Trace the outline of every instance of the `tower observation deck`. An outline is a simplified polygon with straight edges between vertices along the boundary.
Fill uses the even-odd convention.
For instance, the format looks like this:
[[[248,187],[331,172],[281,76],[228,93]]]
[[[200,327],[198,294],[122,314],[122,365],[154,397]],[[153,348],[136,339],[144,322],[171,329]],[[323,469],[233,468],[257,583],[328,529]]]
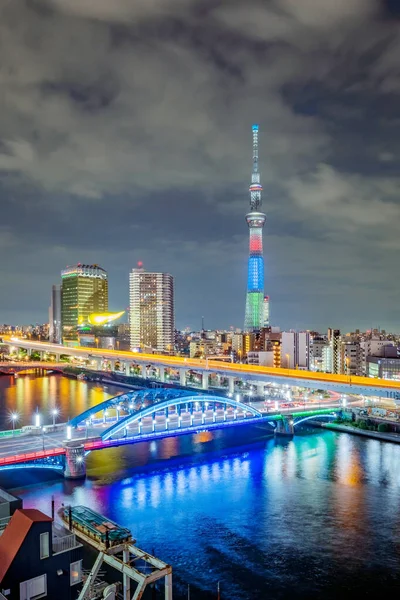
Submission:
[[[245,331],[254,331],[259,330],[263,326],[264,284],[263,229],[266,219],[266,215],[261,212],[262,196],[261,198],[262,188],[259,171],[258,158],[258,145],[259,125],[252,125],[253,145],[253,167],[250,188],[249,186],[250,198],[250,212],[246,215],[246,219],[249,229],[249,248],[248,271],[248,278],[246,299],[245,322],[244,327]]]

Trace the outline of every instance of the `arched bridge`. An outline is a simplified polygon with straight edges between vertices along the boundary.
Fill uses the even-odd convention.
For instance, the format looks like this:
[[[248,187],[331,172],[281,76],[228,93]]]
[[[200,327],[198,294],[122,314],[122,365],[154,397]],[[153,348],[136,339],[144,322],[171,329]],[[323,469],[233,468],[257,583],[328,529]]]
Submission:
[[[28,361],[26,362],[0,362],[0,373],[8,374],[19,373],[32,370],[39,369],[51,371],[62,371],[67,365],[64,363],[55,363],[40,361]]]
[[[151,417],[151,431],[155,433],[157,426],[157,416],[164,417],[165,429],[170,429],[170,420],[175,422],[175,429],[181,429],[185,421],[187,426],[192,427],[196,421],[201,420],[201,425],[205,425],[207,420],[215,423],[219,420],[226,423],[229,419],[237,421],[250,417],[262,420],[263,415],[255,408],[225,396],[167,388],[132,391],[109,399],[85,411],[70,421],[69,426],[72,435],[72,429],[84,426],[86,430],[96,428],[101,440],[108,440],[123,432],[123,436],[127,437],[128,429],[135,425],[138,429],[137,433],[142,433],[142,426],[145,426],[145,419]],[[103,424],[103,430],[98,429]]]
[[[32,444],[25,435],[14,436],[14,431],[10,432],[13,437],[13,451],[2,454],[2,446],[0,440],[0,470],[20,465],[59,469],[64,468],[65,477],[77,478],[85,475],[85,457],[89,452],[115,446],[180,435],[201,431],[235,426],[241,423],[265,423],[267,430],[278,435],[292,436],[296,425],[317,417],[333,418],[337,415],[331,409],[321,409],[299,412],[294,415],[269,415],[263,414],[253,407],[228,397],[214,394],[169,388],[160,388],[130,391],[107,400],[83,412],[68,423],[66,430],[51,431],[52,447],[45,446],[45,435],[38,438],[32,437]]]

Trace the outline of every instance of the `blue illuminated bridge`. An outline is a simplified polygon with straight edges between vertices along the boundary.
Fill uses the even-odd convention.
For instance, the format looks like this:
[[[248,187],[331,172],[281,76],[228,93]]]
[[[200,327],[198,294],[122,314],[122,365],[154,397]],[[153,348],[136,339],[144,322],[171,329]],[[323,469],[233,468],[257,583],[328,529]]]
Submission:
[[[262,423],[266,430],[273,434],[292,436],[297,425],[309,419],[322,418],[336,418],[338,411],[331,408],[313,410],[292,415],[264,415],[253,407],[228,397],[170,388],[159,388],[130,391],[107,400],[90,408],[71,420],[64,430],[50,433],[53,447],[38,447],[42,440],[42,435],[38,440],[34,430],[30,430],[30,434],[23,434],[21,429],[14,434],[12,453],[2,451],[2,444],[4,440],[0,440],[0,470],[25,466],[62,470],[67,478],[85,477],[85,458],[89,452],[110,447],[213,429],[232,427],[247,423]]]

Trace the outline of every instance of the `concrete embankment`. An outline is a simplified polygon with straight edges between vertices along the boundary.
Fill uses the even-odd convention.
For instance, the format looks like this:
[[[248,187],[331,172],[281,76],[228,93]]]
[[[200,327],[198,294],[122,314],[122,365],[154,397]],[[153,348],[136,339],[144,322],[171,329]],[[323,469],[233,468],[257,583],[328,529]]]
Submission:
[[[367,430],[363,430],[355,427],[338,424],[326,423],[315,421],[309,421],[308,424],[313,426],[330,430],[348,433],[371,438],[376,439],[382,441],[386,441],[394,443],[400,443],[400,434],[373,431]]]

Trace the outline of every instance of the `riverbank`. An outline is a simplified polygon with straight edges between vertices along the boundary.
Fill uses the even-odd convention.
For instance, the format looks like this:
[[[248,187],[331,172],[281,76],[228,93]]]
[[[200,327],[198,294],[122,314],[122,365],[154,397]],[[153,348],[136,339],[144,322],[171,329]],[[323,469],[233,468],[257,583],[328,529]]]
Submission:
[[[379,440],[380,441],[386,441],[394,443],[400,444],[400,434],[393,433],[364,430],[354,427],[341,424],[325,423],[320,422],[316,421],[309,421],[309,424],[313,426],[325,429],[353,434],[364,437],[367,437]]]

